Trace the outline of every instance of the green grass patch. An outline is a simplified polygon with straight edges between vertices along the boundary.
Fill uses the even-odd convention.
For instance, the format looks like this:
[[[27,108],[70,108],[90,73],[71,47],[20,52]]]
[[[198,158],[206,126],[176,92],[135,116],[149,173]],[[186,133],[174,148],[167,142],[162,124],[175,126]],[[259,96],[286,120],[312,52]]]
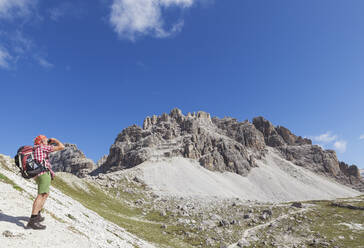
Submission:
[[[364,241],[364,230],[353,230],[346,226],[341,223],[354,224],[352,223],[360,224],[364,223],[364,210],[355,210],[344,208],[331,206],[331,203],[327,201],[316,201],[317,209],[309,214],[309,217],[313,219],[313,223],[310,227],[311,230],[322,235],[326,236],[328,240],[335,240],[335,244],[339,245],[341,247],[349,247],[353,248],[358,247],[363,247]],[[358,202],[345,201],[345,203],[351,205]],[[342,239],[338,238],[341,236],[345,238]]]
[[[149,211],[145,217],[147,220],[157,222],[162,222],[167,223],[170,218],[168,214],[165,215],[167,216],[162,216],[159,211],[150,211],[150,213]]]
[[[44,211],[47,213],[54,219],[61,223],[66,223],[66,221],[62,220],[64,219],[59,218],[53,213],[47,210]]]
[[[21,187],[14,183],[14,182],[4,175],[0,173],[0,182],[6,183],[12,185],[14,189],[18,190],[18,191],[22,192],[24,191]]]
[[[77,189],[69,185],[60,178],[56,177],[52,184],[55,187],[60,190],[65,194],[71,197],[79,202],[89,209],[94,211],[104,218],[122,227],[131,233],[149,242],[157,244],[161,247],[192,247],[183,239],[185,238],[179,236],[182,232],[183,227],[170,226],[168,232],[164,232],[165,229],[162,229],[160,224],[147,222],[140,218],[143,209],[136,208],[132,208],[122,201],[111,197],[100,189],[91,184],[87,183],[88,190],[86,191],[79,188]],[[155,219],[159,219],[156,213],[152,213],[148,218]],[[133,196],[136,198],[141,196]]]

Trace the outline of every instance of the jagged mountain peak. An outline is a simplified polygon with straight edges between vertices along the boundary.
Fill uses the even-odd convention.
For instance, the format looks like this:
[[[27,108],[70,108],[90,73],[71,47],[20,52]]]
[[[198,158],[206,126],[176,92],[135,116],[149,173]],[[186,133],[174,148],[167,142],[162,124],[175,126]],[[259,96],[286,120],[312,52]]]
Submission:
[[[341,183],[349,185],[357,189],[364,190],[364,183],[360,178],[358,166],[349,166],[342,162],[338,162],[335,151],[325,150],[316,145],[312,145],[312,140],[293,134],[288,128],[281,126],[274,126],[271,122],[260,116],[253,118],[252,122],[247,120],[240,122],[236,119],[231,117],[218,118],[212,117],[209,113],[201,111],[184,115],[180,109],[174,107],[169,114],[165,113],[159,116],[146,117],[142,127],[135,125],[125,128],[117,137],[105,162],[91,174],[106,173],[136,166],[148,160],[152,161],[164,157],[182,157],[198,161],[201,166],[212,171],[224,171],[233,172],[244,176],[248,175],[252,168],[257,167],[257,160],[263,159],[269,146],[281,154],[282,158],[322,175],[334,178]]]

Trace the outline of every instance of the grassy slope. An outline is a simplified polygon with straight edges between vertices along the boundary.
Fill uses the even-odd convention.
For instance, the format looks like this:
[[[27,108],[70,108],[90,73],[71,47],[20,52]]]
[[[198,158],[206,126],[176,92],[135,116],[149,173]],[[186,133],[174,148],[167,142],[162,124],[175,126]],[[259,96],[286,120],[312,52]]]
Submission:
[[[140,194],[130,194],[114,189],[106,192],[88,183],[89,192],[68,185],[58,177],[53,185],[62,191],[109,221],[113,222],[139,237],[153,243],[163,247],[206,247],[204,241],[208,238],[212,238],[216,237],[216,229],[199,231],[191,228],[185,225],[176,224],[178,216],[172,216],[168,212],[166,216],[160,216],[159,212],[149,210],[153,208],[144,205],[144,209],[148,209],[147,213],[143,214],[143,209],[132,207],[127,204],[127,201],[134,201],[144,197]],[[288,239],[284,242],[306,244],[307,246],[320,247],[320,245],[312,245],[312,240],[315,239],[342,247],[350,247],[355,248],[364,247],[364,231],[350,230],[346,225],[338,225],[341,223],[364,223],[364,211],[339,208],[330,206],[331,201],[311,201],[312,206],[304,214],[296,215],[294,219],[286,218],[276,224],[278,226],[264,228],[257,234],[259,241],[252,243],[251,247],[264,245],[264,247],[276,247],[270,243],[280,244],[283,239]],[[237,242],[245,229],[250,228],[268,221],[253,222],[253,226],[247,226],[248,223],[243,223],[239,226],[235,226],[219,227],[223,234],[230,243]],[[272,219],[289,212],[289,204],[278,207],[274,207]],[[345,199],[345,203],[355,205],[364,205],[364,197],[356,197],[358,198]],[[261,212],[263,208],[259,206],[252,206],[255,212]],[[236,209],[235,212],[240,213],[244,212],[248,209]],[[167,228],[161,229],[161,223],[167,223]],[[215,242],[212,247],[220,247],[219,242]],[[195,215],[196,222],[202,222]],[[111,197],[119,193],[119,198]],[[186,235],[187,233],[194,234],[193,236]],[[341,240],[339,236],[345,236]],[[235,211],[230,207],[231,212]],[[265,240],[265,244],[261,243]]]
[[[317,211],[311,212],[310,216],[313,220],[313,225],[311,226],[311,230],[322,235],[327,237],[328,240],[335,240],[335,244],[341,247],[364,247],[364,230],[351,230],[346,226],[339,223],[346,223],[351,224],[355,223],[364,225],[364,210],[354,210],[346,208],[334,207],[329,204],[332,202],[324,201],[320,201],[316,203]],[[361,197],[348,199],[345,200],[345,204],[350,204],[360,206],[364,206],[364,196]],[[362,200],[361,202],[357,202],[358,198]],[[340,236],[345,238],[339,238]]]
[[[313,205],[303,214],[294,215],[279,222],[274,228],[268,227],[261,229],[257,235],[259,240],[253,243],[251,247],[268,247],[276,247],[284,242],[291,245],[296,244],[296,248],[305,245],[308,247],[329,247],[350,248],[364,248],[364,230],[353,230],[341,223],[355,224],[361,224],[364,228],[364,211],[330,206],[333,201],[309,201],[304,203]],[[360,206],[364,206],[364,196],[352,198],[342,199],[335,200],[335,202],[345,201],[345,204],[355,205]]]
[[[67,195],[78,201],[86,207],[94,211],[104,218],[124,228],[129,232],[134,234],[139,237],[152,243],[167,247],[192,247],[183,240],[175,237],[174,233],[183,232],[182,228],[177,226],[170,226],[165,229],[161,228],[160,221],[163,221],[164,217],[160,217],[155,213],[149,213],[147,218],[143,219],[141,209],[129,207],[126,203],[112,197],[101,190],[90,184],[88,184],[88,192],[80,188],[72,187],[57,177],[52,183],[52,185],[60,190]],[[125,194],[123,197],[132,200],[137,196]]]
[[[0,182],[6,183],[12,185],[14,189],[15,189],[21,192],[24,190],[16,184],[11,180],[4,175],[0,173]]]
[[[4,175],[0,173],[0,182],[6,183],[12,185],[14,189],[18,190],[18,191],[22,192],[24,190],[21,187],[14,183],[14,182]],[[2,157],[0,155],[0,166],[4,169],[8,171],[9,171],[11,170],[7,167],[5,162],[4,162]]]

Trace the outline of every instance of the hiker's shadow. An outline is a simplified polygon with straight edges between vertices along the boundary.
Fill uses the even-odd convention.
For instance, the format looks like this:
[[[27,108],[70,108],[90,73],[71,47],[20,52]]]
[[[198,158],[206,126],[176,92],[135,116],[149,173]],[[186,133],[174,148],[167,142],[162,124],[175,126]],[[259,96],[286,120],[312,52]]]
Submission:
[[[0,223],[1,221],[13,223],[17,225],[18,226],[25,228],[25,224],[21,221],[27,222],[29,221],[29,217],[22,216],[16,217],[8,215],[5,214],[0,212]]]

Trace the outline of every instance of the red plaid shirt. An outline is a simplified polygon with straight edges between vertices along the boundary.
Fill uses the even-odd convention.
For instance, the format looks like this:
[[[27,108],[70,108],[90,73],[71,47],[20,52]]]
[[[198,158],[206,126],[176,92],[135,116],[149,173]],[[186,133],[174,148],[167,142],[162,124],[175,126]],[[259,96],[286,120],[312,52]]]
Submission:
[[[52,170],[48,155],[49,153],[54,152],[53,146],[49,145],[38,145],[40,146],[35,146],[34,153],[34,157],[37,163],[41,163],[47,168],[48,168],[53,177],[54,177],[54,173]],[[43,172],[39,174],[37,175],[39,176],[43,174],[47,172]]]

